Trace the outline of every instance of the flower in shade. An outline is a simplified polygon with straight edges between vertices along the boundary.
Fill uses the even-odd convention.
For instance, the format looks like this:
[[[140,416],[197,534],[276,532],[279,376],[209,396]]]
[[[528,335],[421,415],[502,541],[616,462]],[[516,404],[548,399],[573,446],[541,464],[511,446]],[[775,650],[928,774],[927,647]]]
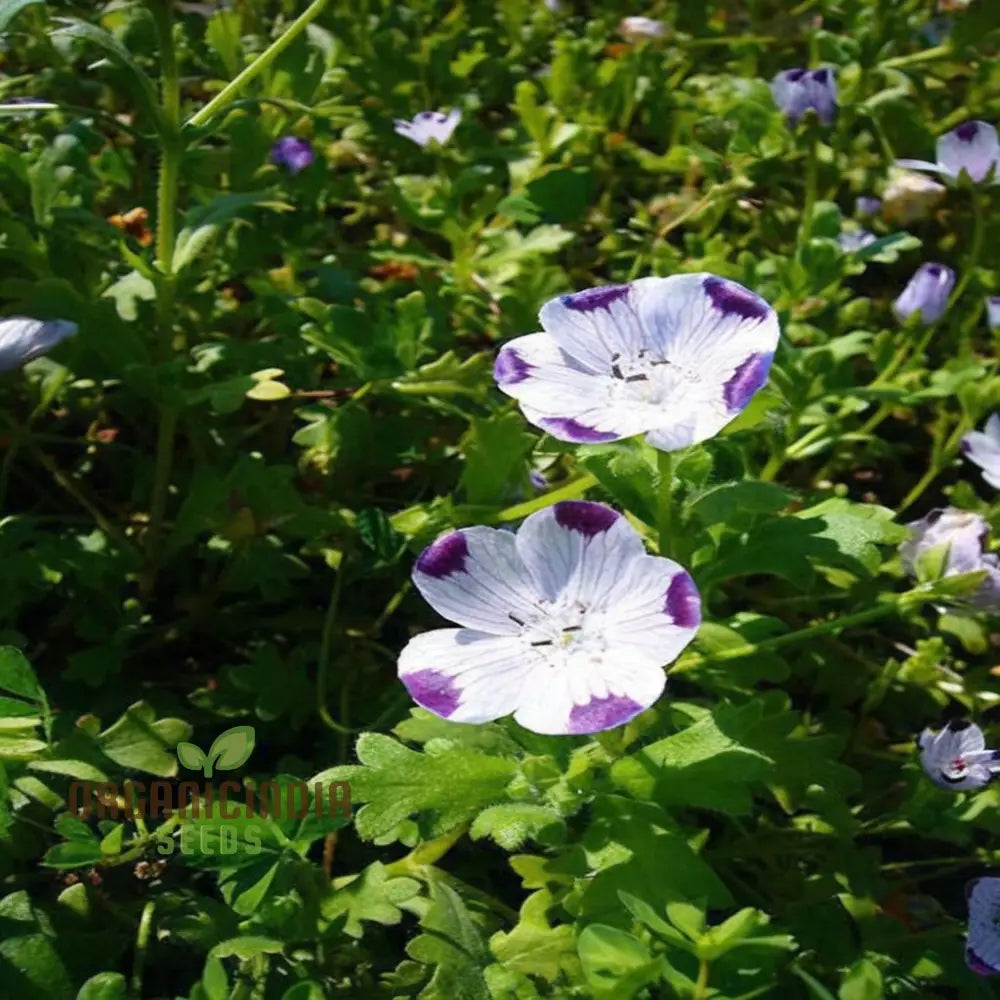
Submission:
[[[544,5],[550,12],[555,13],[560,12],[562,4],[561,5],[561,0],[544,0]]]
[[[1000,489],[1000,415],[995,413],[987,419],[982,431],[968,431],[961,440],[961,449],[967,458],[982,469],[983,480],[995,488]]]
[[[856,252],[864,248],[877,241],[877,237],[869,231],[862,229],[841,232],[838,237],[838,241],[842,249],[846,252]]]
[[[76,334],[78,330],[77,324],[67,320],[41,320],[18,316],[0,320],[0,372],[10,371],[31,360],[49,351],[63,340]]]
[[[518,401],[527,420],[559,440],[581,443],[599,443],[645,434],[648,444],[669,452],[711,438],[740,413],[766,381],[780,334],[776,312],[762,299],[738,283],[706,273],[642,278],[627,284],[604,286],[552,299],[542,307],[539,316],[543,331],[514,339],[499,350],[493,374],[501,390]]]
[[[957,791],[980,789],[990,782],[1000,769],[1000,751],[985,749],[985,740],[982,730],[974,724],[964,719],[950,720],[938,733],[928,728],[923,730],[918,738],[921,767],[930,779],[941,787]]]
[[[884,216],[888,220],[908,224],[923,218],[942,201],[946,193],[946,188],[930,178],[918,173],[895,169],[883,193]]]
[[[987,551],[989,536],[989,525],[983,517],[974,513],[949,507],[931,510],[923,519],[909,523],[910,537],[900,545],[899,554],[904,568],[911,577],[919,578],[921,565],[927,562],[939,562],[939,576],[948,577],[983,571],[987,575],[975,593],[965,599],[970,605],[981,609],[994,610],[1000,608],[1000,569],[997,555]]]
[[[452,722],[482,723],[513,714],[516,723],[541,734],[585,734],[609,729],[627,722],[658,700],[665,686],[664,665],[672,662],[693,639],[701,620],[701,598],[690,575],[673,560],[648,554],[639,535],[619,513],[599,503],[565,500],[529,516],[516,532],[480,527],[457,530],[438,539],[419,556],[412,575],[417,589],[436,610],[461,627],[431,631],[412,638],[399,656],[398,674],[416,703]]]
[[[1000,296],[987,296],[985,300],[988,326],[992,329],[1000,328]]]
[[[1000,877],[980,877],[966,883],[965,892],[968,909],[968,927],[965,960],[971,970],[983,976],[990,976],[1000,973]]]
[[[394,131],[425,148],[432,140],[444,145],[450,138],[461,118],[461,109],[454,109],[448,114],[431,111],[424,111],[416,114],[412,121],[395,119]]]
[[[776,105],[784,113],[789,124],[794,127],[808,110],[813,110],[824,125],[830,125],[835,115],[837,106],[837,93],[834,71],[829,68],[810,70],[796,68],[778,73],[769,86]]]
[[[643,16],[630,16],[624,18],[619,25],[619,32],[628,42],[635,42],[645,38],[662,37],[665,33],[666,29],[663,22]]]
[[[906,159],[895,161],[898,166],[936,173],[956,181],[964,170],[975,183],[991,178],[994,184],[1000,182],[995,170],[1000,162],[1000,142],[996,129],[990,124],[980,121],[970,121],[939,137],[936,144],[936,162]]]
[[[283,166],[293,175],[298,173],[310,165],[314,159],[314,152],[311,145],[307,140],[293,136],[286,136],[279,139],[273,144],[271,152],[271,162],[279,166]]]
[[[882,203],[879,198],[872,196],[858,196],[855,201],[855,215],[860,217],[873,216],[877,215],[881,211]]]
[[[945,313],[950,295],[955,283],[955,272],[945,265],[934,263],[925,263],[919,267],[893,305],[893,311],[899,321],[905,323],[911,315],[918,313],[925,324],[937,322]]]

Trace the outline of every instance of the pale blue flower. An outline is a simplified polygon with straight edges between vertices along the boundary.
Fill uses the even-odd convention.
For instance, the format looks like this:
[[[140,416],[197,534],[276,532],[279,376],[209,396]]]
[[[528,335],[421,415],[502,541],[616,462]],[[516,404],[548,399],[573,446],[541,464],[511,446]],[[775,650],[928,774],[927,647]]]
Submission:
[[[833,68],[810,70],[796,68],[778,73],[771,83],[771,92],[776,105],[784,113],[789,124],[794,127],[808,110],[813,110],[824,125],[832,124],[837,109],[837,91]]]
[[[927,776],[939,786],[954,791],[978,790],[988,784],[1000,769],[1000,751],[986,749],[984,734],[978,726],[964,719],[950,721],[937,733],[927,727],[918,738],[921,766]]]
[[[461,110],[454,109],[447,115],[439,112],[429,111],[420,112],[410,121],[395,119],[394,131],[424,147],[433,141],[443,145],[450,139],[461,118]]]
[[[923,322],[929,324],[936,322],[943,316],[947,308],[949,296],[955,285],[955,272],[947,266],[936,263],[926,263],[920,266],[893,305],[893,310],[899,322],[905,322],[911,315],[919,313]]]
[[[964,171],[976,183],[989,179],[993,183],[1000,183],[996,168],[1000,162],[1000,139],[995,128],[986,122],[970,121],[941,136],[936,143],[936,162],[906,159],[896,161],[897,166],[935,173],[956,181]]]

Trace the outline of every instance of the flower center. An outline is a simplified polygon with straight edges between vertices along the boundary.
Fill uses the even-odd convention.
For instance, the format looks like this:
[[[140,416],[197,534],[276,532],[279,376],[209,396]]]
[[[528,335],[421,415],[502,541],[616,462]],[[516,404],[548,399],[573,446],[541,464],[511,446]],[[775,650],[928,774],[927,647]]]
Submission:
[[[536,603],[538,613],[530,618],[523,618],[508,611],[508,617],[521,628],[520,636],[533,648],[554,650],[578,647],[595,637],[593,629],[588,629],[586,620],[588,608],[580,601],[552,603],[541,597]]]
[[[626,357],[619,353],[612,354],[610,374],[614,381],[611,392],[614,397],[656,405],[663,403],[669,397],[676,399],[676,394],[682,383],[695,383],[699,381],[697,373],[664,357],[657,356],[645,348],[640,348],[634,357]]]

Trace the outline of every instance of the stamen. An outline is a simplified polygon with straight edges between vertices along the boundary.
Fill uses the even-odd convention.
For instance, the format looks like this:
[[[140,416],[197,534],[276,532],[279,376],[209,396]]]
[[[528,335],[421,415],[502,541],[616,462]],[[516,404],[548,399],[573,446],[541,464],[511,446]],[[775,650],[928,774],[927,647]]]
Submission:
[[[530,645],[534,647],[538,647],[552,645],[552,640],[540,640],[531,642]]]
[[[582,625],[575,625],[567,627],[562,630],[564,633],[569,632],[574,632],[582,630]]]
[[[635,374],[627,377],[623,380],[627,383],[642,381],[648,381],[648,376],[644,374]]]
[[[624,378],[623,374],[620,368],[616,362],[611,365],[611,373],[615,378],[620,380]]]
[[[508,611],[508,617],[516,624],[524,628],[525,622],[520,619],[512,613]]]

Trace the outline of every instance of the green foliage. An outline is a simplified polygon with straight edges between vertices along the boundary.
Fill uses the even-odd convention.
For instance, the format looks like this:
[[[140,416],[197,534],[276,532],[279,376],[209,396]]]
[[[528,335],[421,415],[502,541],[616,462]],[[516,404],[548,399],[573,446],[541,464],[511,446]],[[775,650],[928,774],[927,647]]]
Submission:
[[[652,4],[664,37],[626,40],[620,4],[289,3],[90,3],[0,0],[4,71],[0,84],[0,302],[3,314],[72,319],[80,334],[0,377],[0,991],[18,1000],[404,1000],[653,1000],[863,1000],[992,995],[963,962],[964,882],[994,865],[1000,791],[955,792],[930,785],[915,759],[914,734],[960,712],[977,719],[995,747],[996,617],[976,606],[985,571],[943,577],[944,549],[923,553],[909,582],[897,557],[907,522],[948,503],[1000,524],[994,490],[961,454],[961,438],[1000,408],[997,339],[981,312],[1000,281],[996,188],[958,183],[923,213],[888,203],[870,219],[855,215],[856,196],[885,193],[894,159],[930,156],[941,133],[1000,108],[997,4],[950,4],[944,27],[928,3]],[[668,668],[664,697],[623,728],[590,736],[539,736],[507,719],[467,726],[413,706],[395,671],[399,651],[412,636],[443,625],[411,583],[414,558],[442,532],[474,524],[511,528],[556,500],[587,497],[621,509],[646,542],[691,570],[703,602],[698,637]],[[782,336],[767,383],[716,437],[662,459],[642,437],[577,447],[544,435],[494,383],[497,347],[538,329],[541,305],[567,292],[644,276],[706,271],[740,281],[776,307]],[[788,127],[767,86],[780,69],[835,68],[840,105],[833,125]],[[923,261],[947,262],[959,276],[948,310],[934,329],[896,323],[891,304]],[[421,147],[393,131],[393,119],[455,107],[463,118],[449,143]],[[294,172],[271,157],[276,139],[308,140],[313,162]],[[285,801],[305,781],[304,812],[263,813],[267,784]],[[864,225],[876,239],[852,252],[839,239]],[[182,782],[199,812],[174,810]],[[348,793],[331,816],[328,791]]]

